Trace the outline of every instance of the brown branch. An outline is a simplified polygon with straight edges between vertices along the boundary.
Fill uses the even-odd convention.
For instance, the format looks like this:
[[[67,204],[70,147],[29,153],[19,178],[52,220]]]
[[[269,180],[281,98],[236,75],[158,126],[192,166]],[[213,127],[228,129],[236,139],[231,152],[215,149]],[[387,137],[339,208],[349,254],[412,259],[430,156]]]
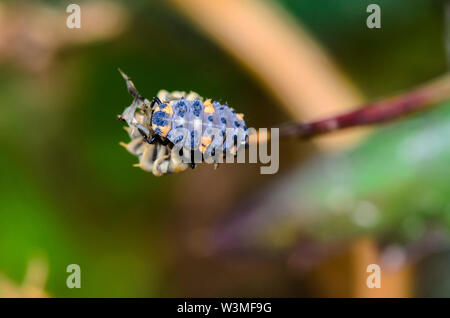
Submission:
[[[398,119],[413,113],[426,110],[434,106],[439,102],[450,98],[450,75],[445,75],[429,83],[418,87],[408,92],[382,100],[370,103],[356,110],[336,116],[308,123],[289,123],[280,127],[280,138],[298,138],[305,139],[353,127],[381,124],[396,119]]]

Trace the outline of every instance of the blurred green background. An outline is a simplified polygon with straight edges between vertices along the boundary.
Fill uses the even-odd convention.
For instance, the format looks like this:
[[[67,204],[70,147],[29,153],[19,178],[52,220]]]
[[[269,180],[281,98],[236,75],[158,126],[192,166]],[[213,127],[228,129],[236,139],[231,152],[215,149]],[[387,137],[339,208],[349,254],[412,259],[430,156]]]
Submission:
[[[123,1],[98,3],[107,7],[95,16],[99,29],[105,20],[120,26],[72,42],[66,39],[67,33],[47,33],[50,16],[65,22],[66,1],[3,1],[0,5],[0,23],[7,23],[0,33],[0,101],[2,112],[0,119],[0,272],[13,284],[21,285],[31,261],[36,258],[48,263],[48,279],[44,288],[50,297],[261,296],[356,296],[345,287],[351,279],[345,264],[334,264],[338,278],[330,281],[332,292],[324,292],[312,272],[328,259],[342,253],[332,245],[342,241],[345,245],[366,236],[373,237],[382,248],[394,245],[403,257],[405,267],[413,264],[411,295],[417,296],[450,296],[450,254],[447,248],[450,223],[450,105],[381,128],[353,149],[341,153],[319,154],[313,143],[281,142],[279,174],[261,176],[257,165],[224,165],[215,171],[210,166],[159,178],[131,166],[137,160],[117,144],[127,140],[127,135],[115,118],[131,101],[116,67],[122,68],[131,77],[142,94],[150,98],[160,89],[198,91],[201,95],[225,99],[246,115],[247,124],[254,127],[272,127],[291,119],[250,72],[207,37],[167,1]],[[371,100],[419,84],[447,71],[444,46],[444,1],[418,0],[376,0],[382,8],[382,30],[368,30],[365,26],[367,1],[314,0],[309,1],[281,0],[276,2],[304,26],[325,49],[348,78]],[[66,288],[66,265],[80,264],[82,275],[82,289]],[[300,253],[301,263],[312,261],[306,270],[294,261],[297,250],[306,245],[302,242],[315,242],[306,254]],[[347,203],[370,207],[360,213]],[[210,243],[218,238],[220,247],[213,249]],[[314,258],[322,249],[327,256]],[[367,212],[375,221],[367,223]]]

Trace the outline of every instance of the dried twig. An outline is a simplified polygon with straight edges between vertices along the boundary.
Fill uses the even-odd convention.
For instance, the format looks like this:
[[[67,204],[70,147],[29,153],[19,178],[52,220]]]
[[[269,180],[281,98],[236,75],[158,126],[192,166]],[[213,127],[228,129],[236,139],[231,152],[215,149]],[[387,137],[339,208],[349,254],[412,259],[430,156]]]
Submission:
[[[300,138],[302,139],[314,137],[347,128],[385,123],[386,122],[406,116],[410,114],[428,109],[434,106],[439,102],[450,98],[450,75],[445,75],[429,83],[407,92],[399,95],[375,102],[370,103],[356,110],[336,116],[320,120],[307,123],[289,123],[280,127],[280,138]]]

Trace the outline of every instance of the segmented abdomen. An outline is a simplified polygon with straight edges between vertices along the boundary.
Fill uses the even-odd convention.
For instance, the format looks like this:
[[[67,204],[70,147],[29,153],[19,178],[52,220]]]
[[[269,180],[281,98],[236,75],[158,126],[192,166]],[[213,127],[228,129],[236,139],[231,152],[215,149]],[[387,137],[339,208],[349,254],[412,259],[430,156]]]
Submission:
[[[159,136],[166,137],[174,144],[182,144],[184,148],[199,149],[203,154],[208,148],[210,153],[215,148],[222,147],[224,151],[235,154],[239,146],[246,144],[246,127],[242,114],[238,114],[231,108],[216,101],[212,103],[210,99],[205,101],[196,93],[185,94],[180,92],[169,93],[165,91],[161,91],[158,95],[163,104],[155,107],[152,118],[152,128]]]

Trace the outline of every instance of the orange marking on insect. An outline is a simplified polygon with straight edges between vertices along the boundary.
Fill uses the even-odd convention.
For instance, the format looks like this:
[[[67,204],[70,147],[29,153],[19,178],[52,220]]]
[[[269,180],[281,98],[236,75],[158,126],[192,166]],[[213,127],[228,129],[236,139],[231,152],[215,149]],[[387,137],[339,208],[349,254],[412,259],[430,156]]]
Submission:
[[[212,138],[211,137],[203,136],[201,139],[202,145],[207,146],[211,144],[212,140]]]
[[[158,127],[161,131],[161,136],[167,136],[170,130],[170,127],[168,126],[160,126]]]
[[[166,107],[165,107],[161,109],[161,111],[167,113],[169,115],[173,115],[173,111],[172,104],[174,102],[169,103]]]
[[[211,114],[212,114],[216,111],[215,110],[211,102],[211,99],[207,99],[204,103],[203,106],[204,104],[204,113]]]

